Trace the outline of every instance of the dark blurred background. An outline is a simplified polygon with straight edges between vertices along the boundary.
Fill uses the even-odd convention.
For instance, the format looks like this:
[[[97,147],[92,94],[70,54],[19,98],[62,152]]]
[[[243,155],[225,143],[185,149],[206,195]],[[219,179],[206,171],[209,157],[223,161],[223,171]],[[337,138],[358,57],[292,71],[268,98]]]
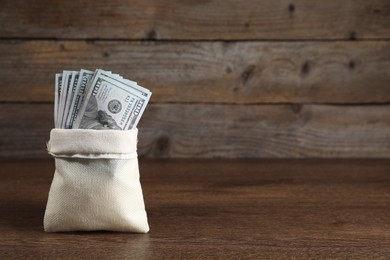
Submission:
[[[100,68],[118,73],[153,91],[152,100],[139,124],[139,153],[143,157],[186,158],[304,158],[309,157],[332,158],[390,158],[390,0],[288,0],[261,1],[257,0],[195,0],[173,1],[162,0],[122,1],[115,0],[97,1],[42,1],[0,0],[0,158],[48,158],[45,148],[53,122],[54,74],[65,69],[72,70]]]

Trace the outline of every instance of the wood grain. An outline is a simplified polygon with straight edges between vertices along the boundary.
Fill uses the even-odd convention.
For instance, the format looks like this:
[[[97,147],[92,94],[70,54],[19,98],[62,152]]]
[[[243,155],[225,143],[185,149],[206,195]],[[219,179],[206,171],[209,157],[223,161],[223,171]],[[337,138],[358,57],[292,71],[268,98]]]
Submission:
[[[209,0],[163,1],[159,0],[139,1],[121,1],[117,0],[95,1],[84,0],[78,1],[62,1],[59,5],[47,0],[34,1],[10,0],[0,2],[0,7],[2,11],[0,15],[0,37],[14,38],[18,37],[49,38],[70,38],[85,39],[89,38],[110,39],[142,39],[153,40],[157,39],[212,40],[264,40],[341,39],[390,39],[390,3],[386,0],[330,0],[319,3],[308,0],[296,0],[264,1],[248,0],[244,2],[233,0]]]
[[[127,42],[117,41],[111,42],[91,41],[0,41],[0,53],[2,58],[0,62],[0,101],[16,102],[53,102],[54,84],[54,73],[67,69],[79,70],[81,68],[95,69],[102,68],[120,73],[126,77],[137,81],[142,85],[151,89],[153,93],[152,102],[257,104],[262,103],[390,103],[390,97],[390,42],[267,42]]]
[[[271,158],[280,157],[284,158],[293,157],[299,158],[310,157],[333,158],[337,157],[376,158],[390,158],[390,106],[344,106],[322,105],[238,105],[157,104],[151,104],[147,109],[139,125],[140,130],[138,147],[140,156],[164,158],[209,158],[213,157],[234,158]],[[23,104],[0,104],[0,111],[7,111],[0,114],[0,119],[3,125],[0,129],[0,157],[23,158],[37,158],[48,157],[45,151],[45,145],[49,138],[49,132],[52,125],[52,112],[53,106],[49,104],[32,104],[27,106]]]
[[[390,160],[144,160],[140,161],[141,180],[151,231],[148,235],[106,232],[43,233],[43,216],[54,169],[53,161],[40,160],[29,161],[1,161],[0,204],[1,211],[0,220],[0,259],[56,259],[60,258],[83,259],[225,259],[237,258],[250,259],[388,259],[390,255],[390,221]]]

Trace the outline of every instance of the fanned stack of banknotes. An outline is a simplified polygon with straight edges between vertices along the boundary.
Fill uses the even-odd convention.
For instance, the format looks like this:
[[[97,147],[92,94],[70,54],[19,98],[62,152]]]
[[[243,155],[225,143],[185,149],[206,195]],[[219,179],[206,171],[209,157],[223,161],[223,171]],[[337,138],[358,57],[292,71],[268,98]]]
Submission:
[[[148,103],[152,93],[147,89],[140,86],[135,82],[124,78],[120,75],[99,69],[92,71],[82,69],[79,71],[64,71],[55,75],[55,94],[54,119],[56,128],[71,129],[97,129],[95,130],[109,129],[122,130],[135,129]]]

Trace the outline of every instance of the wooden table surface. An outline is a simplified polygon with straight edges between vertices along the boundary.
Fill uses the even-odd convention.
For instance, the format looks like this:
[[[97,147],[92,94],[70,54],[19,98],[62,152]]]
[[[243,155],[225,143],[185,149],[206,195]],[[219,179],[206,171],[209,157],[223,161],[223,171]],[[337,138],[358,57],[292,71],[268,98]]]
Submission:
[[[120,259],[127,258],[137,259],[162,258],[176,259],[209,258],[279,259],[283,258],[340,259],[390,259],[390,160],[144,160],[140,159],[141,178],[151,231],[147,234],[102,232],[47,233],[43,232],[43,217],[48,193],[54,170],[53,160],[1,161],[0,202],[0,259],[43,259],[66,258]]]

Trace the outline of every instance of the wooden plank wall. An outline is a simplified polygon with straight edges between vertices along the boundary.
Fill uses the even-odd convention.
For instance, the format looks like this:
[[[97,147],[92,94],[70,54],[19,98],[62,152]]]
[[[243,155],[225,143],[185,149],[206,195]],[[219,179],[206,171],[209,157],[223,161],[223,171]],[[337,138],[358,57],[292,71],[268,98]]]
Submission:
[[[101,1],[38,1],[2,0],[0,4],[0,151],[0,158],[46,158],[45,146],[52,124],[54,73],[66,69],[72,70],[101,68],[114,71],[151,89],[153,93],[152,99],[139,125],[139,152],[141,156],[187,158],[199,157],[247,158],[359,157],[390,158],[390,0],[333,0],[323,1],[303,0],[247,1],[229,0],[202,0],[168,1],[154,0],[132,1],[107,0]]]

